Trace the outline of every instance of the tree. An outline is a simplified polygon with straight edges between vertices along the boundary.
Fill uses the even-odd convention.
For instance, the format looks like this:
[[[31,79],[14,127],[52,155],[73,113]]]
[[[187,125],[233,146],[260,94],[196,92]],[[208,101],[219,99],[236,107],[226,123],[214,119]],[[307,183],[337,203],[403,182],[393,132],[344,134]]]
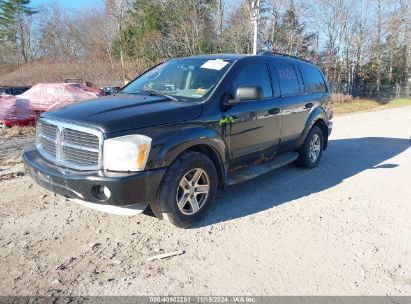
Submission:
[[[179,56],[187,56],[202,53],[207,53],[212,52],[217,49],[218,26],[215,21],[218,8],[217,1],[204,0],[135,0],[130,10],[127,25],[123,30],[121,34],[121,38],[124,43],[124,49],[127,56],[132,59],[139,58],[144,58],[155,61],[161,59]]]
[[[223,32],[221,36],[221,43],[223,52],[232,53],[236,53],[251,54],[253,50],[252,42],[253,40],[253,28],[250,17],[251,17],[252,9],[251,0],[245,0],[231,12],[226,23],[227,25]]]
[[[30,7],[30,0],[0,0],[0,41],[7,41],[11,42],[21,55],[25,63],[27,63],[30,57],[30,41],[27,26],[25,21],[25,17],[30,16],[37,12]]]
[[[251,18],[253,0],[101,0],[105,5],[97,5],[90,10],[65,10],[54,4],[33,9],[28,0],[0,0],[0,66],[8,69],[25,62],[39,61],[59,65],[69,65],[77,68],[77,75],[91,75],[91,71],[98,71],[94,75],[108,75],[106,79],[120,83],[151,65],[170,58],[209,53],[252,53],[253,29]],[[260,0],[260,11],[258,41],[258,50],[269,50],[298,56],[313,61],[324,70],[333,90],[348,93],[353,87],[368,86],[375,94],[377,87],[383,90],[385,85],[400,87],[411,86],[411,24],[409,0],[314,0],[308,2],[304,0]]]
[[[271,48],[275,51],[305,58],[309,57],[310,46],[314,46],[316,39],[316,34],[308,31],[305,22],[301,22],[302,8],[296,6],[293,0],[285,9],[284,13],[280,13],[274,1],[271,11],[271,18],[273,18],[270,39]]]
[[[123,35],[122,35],[125,23],[127,18],[131,0],[107,0],[106,3],[106,14],[109,18],[109,22],[113,22],[117,26],[119,39],[118,42],[118,46],[120,55],[120,59],[123,77],[124,82],[129,81],[129,77],[125,74],[124,51],[124,46]]]

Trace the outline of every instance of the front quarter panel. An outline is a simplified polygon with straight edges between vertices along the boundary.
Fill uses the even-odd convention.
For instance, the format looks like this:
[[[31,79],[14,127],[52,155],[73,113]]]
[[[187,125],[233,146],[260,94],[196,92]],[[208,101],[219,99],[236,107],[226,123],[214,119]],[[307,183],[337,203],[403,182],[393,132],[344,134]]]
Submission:
[[[214,131],[204,126],[192,124],[193,125],[185,125],[165,126],[152,131],[144,132],[147,135],[153,138],[152,147],[146,168],[147,170],[166,167],[170,166],[171,164],[181,153],[190,148],[199,145],[205,145],[213,149],[219,157],[222,165],[226,168],[227,158],[227,146],[224,140]]]

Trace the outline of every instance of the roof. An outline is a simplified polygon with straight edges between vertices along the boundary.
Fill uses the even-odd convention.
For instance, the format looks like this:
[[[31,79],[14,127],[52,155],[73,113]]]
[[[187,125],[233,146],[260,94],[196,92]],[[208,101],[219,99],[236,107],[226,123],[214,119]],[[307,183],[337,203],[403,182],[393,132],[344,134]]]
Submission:
[[[253,55],[239,54],[204,54],[202,55],[193,55],[195,56],[183,57],[186,58],[193,58],[204,59],[213,60],[217,59],[230,60],[234,60],[232,61],[238,60],[243,58],[252,56]]]
[[[263,56],[273,58],[284,59],[301,61],[312,64],[310,61],[296,56],[283,53],[273,52],[269,51],[265,51],[260,53],[259,52],[259,56]]]
[[[271,52],[262,52],[257,55],[247,54],[209,54],[197,55],[186,57],[183,58],[194,58],[212,60],[219,59],[236,61],[245,58],[250,58],[254,57],[258,58],[265,57],[282,61],[301,61],[309,63],[311,63],[310,61],[294,56],[286,54]]]

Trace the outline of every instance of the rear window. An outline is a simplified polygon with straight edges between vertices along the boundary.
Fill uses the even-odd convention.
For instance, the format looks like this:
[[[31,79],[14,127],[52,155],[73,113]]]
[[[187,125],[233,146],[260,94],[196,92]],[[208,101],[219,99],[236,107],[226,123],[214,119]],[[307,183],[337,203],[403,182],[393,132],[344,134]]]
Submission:
[[[307,91],[311,92],[312,93],[319,93],[326,92],[326,85],[322,75],[319,69],[313,66],[307,64],[303,64],[300,66],[304,75],[305,83]]]
[[[295,68],[292,64],[275,64],[275,68],[278,75],[280,85],[281,95],[282,96],[286,96],[295,95],[300,93],[300,87],[298,79]]]

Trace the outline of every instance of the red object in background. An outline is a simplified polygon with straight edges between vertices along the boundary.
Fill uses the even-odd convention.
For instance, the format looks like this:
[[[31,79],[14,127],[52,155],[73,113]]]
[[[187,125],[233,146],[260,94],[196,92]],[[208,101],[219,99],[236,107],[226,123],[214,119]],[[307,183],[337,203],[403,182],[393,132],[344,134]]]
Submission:
[[[29,90],[18,96],[18,99],[30,99],[33,110],[36,114],[57,109],[69,104],[94,98],[104,96],[101,91],[78,83],[42,83],[34,86]]]
[[[32,119],[20,120],[5,120],[4,119],[3,124],[8,127],[17,126],[33,126],[35,125],[35,121],[34,116]]]
[[[8,127],[15,125],[25,126],[28,125],[35,125],[35,118],[34,114],[30,100],[18,98],[16,96],[8,95],[2,94],[4,95],[0,95],[0,122],[1,122]]]

